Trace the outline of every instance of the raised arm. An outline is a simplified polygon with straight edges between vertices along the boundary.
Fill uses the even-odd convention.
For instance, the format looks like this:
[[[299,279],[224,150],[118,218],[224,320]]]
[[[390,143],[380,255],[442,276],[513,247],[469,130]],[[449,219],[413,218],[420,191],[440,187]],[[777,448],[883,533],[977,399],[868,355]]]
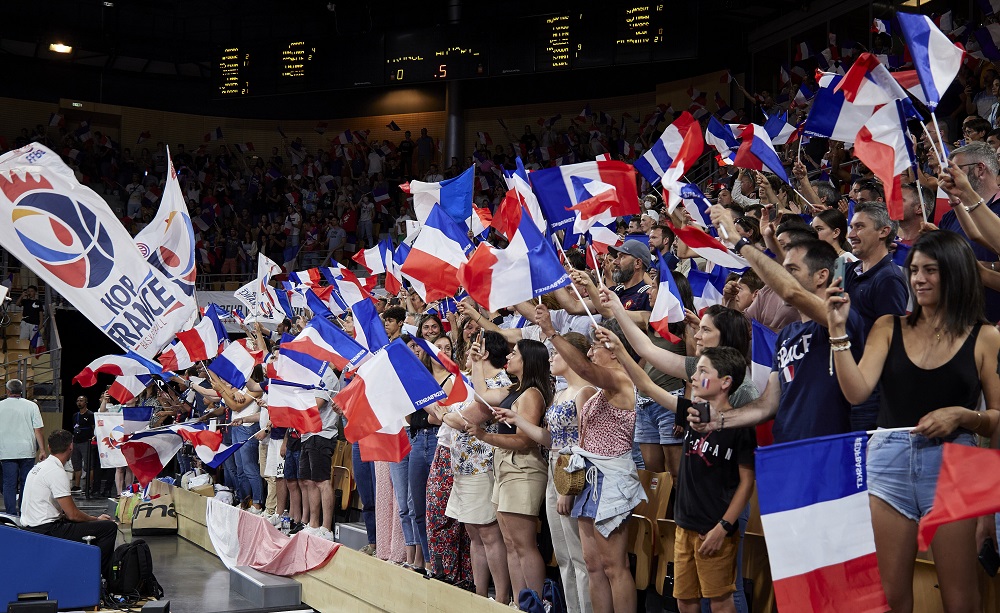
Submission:
[[[865,401],[873,392],[881,375],[891,342],[893,330],[893,316],[887,315],[878,319],[869,333],[862,358],[858,364],[849,350],[833,351],[836,374],[844,397],[852,404],[859,404]],[[840,297],[842,280],[836,279],[831,287],[827,289],[828,325],[830,338],[838,338],[848,336],[846,325],[847,318],[850,311],[850,296],[845,292]],[[853,343],[859,339],[850,339]]]
[[[961,205],[954,206],[953,209],[963,229],[970,238],[996,253],[1000,253],[1000,218],[986,206],[984,200],[973,190],[966,173],[953,160],[949,162],[947,171],[940,174],[938,178],[942,187],[951,198],[961,201]]]
[[[643,330],[634,322],[626,316],[627,312],[616,294],[606,289],[601,292],[601,300],[609,305],[611,311],[634,351],[659,371],[686,381],[685,358],[656,346]]]
[[[707,424],[700,422],[698,410],[694,408],[689,408],[687,418],[693,429],[702,433],[726,428],[751,427],[774,418],[778,409],[780,398],[780,382],[777,372],[771,371],[763,394],[755,400],[739,408],[724,412],[724,425],[722,414],[710,407],[710,420]]]
[[[777,262],[755,248],[743,246],[739,254],[747,260],[761,279],[789,304],[814,321],[825,323],[827,311],[825,301],[818,296],[809,292]],[[714,205],[710,211],[714,225],[724,228],[730,237],[740,236],[728,210],[719,205]]]
[[[598,341],[607,343],[625,369],[632,381],[643,395],[650,398],[662,406],[672,411],[677,412],[677,396],[664,390],[653,382],[648,375],[632,358],[625,349],[619,338],[607,329],[599,326],[596,331],[596,337]]]

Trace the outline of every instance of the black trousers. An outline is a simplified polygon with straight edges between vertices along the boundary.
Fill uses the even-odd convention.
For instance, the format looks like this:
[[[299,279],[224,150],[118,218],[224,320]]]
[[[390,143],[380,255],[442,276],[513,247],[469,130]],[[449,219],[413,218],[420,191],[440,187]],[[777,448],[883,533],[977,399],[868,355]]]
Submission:
[[[118,528],[116,523],[111,520],[103,520],[88,522],[73,522],[66,520],[58,520],[58,521],[34,527],[25,527],[25,529],[33,532],[71,541],[84,542],[83,537],[94,536],[92,544],[101,550],[101,574],[107,578],[107,568],[114,550]]]

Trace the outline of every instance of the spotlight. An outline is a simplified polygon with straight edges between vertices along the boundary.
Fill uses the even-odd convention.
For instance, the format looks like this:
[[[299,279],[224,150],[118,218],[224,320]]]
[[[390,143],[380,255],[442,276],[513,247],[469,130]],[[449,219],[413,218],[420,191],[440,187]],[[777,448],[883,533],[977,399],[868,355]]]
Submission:
[[[73,49],[72,46],[67,45],[60,43],[51,43],[49,46],[49,50],[56,53],[67,54],[71,53]]]

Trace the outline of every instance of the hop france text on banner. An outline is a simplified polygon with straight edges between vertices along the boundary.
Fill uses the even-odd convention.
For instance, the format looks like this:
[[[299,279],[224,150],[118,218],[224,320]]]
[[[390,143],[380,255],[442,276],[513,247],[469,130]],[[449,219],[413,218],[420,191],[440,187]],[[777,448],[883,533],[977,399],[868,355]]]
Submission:
[[[77,181],[73,171],[51,150],[36,143],[0,156],[0,220],[0,245],[56,290],[121,347],[148,358],[155,356],[187,322],[195,317],[197,306],[193,297],[186,295],[142,257],[131,236],[101,197]]]

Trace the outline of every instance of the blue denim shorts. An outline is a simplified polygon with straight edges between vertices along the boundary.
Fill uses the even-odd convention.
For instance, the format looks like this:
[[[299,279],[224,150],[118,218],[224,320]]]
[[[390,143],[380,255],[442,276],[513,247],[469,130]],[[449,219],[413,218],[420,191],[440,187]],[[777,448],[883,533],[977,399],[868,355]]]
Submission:
[[[905,517],[917,522],[931,510],[942,459],[943,443],[948,442],[969,446],[975,446],[975,436],[967,432],[956,433],[944,438],[929,439],[921,435],[912,435],[907,432],[876,432],[869,441],[867,455],[868,487],[869,493],[884,501]]]
[[[674,436],[675,412],[670,410],[651,400],[647,401],[637,406],[636,412],[635,441],[642,444],[678,445],[684,442],[682,438]]]
[[[284,459],[284,475],[285,479],[298,480],[299,451],[286,451]]]

